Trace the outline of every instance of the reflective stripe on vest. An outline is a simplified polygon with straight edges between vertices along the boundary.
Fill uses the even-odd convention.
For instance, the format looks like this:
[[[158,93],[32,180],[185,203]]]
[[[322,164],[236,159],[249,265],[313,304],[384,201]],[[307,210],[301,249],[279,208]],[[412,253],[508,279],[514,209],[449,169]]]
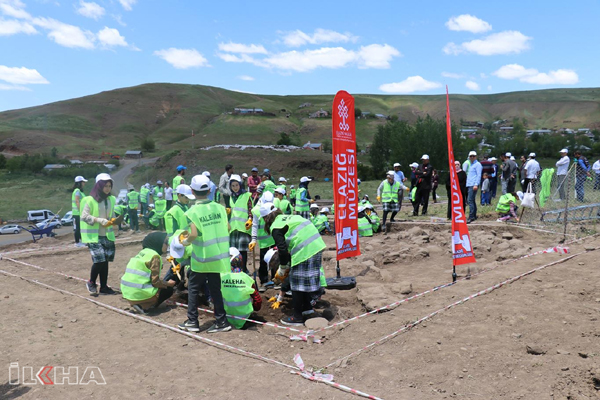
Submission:
[[[98,223],[91,225],[82,220],[81,223],[81,227],[82,243],[98,243],[99,238],[100,224]],[[80,204],[82,210],[87,204],[89,207],[89,214],[95,217],[105,217],[103,216],[99,216],[99,205],[94,198],[90,196],[86,196]],[[107,204],[109,208],[107,214],[108,219],[113,217],[116,200],[114,196],[109,196],[107,200]],[[115,238],[113,227],[111,226],[105,229],[107,239],[114,242]]]
[[[498,202],[496,209],[497,212],[506,213],[510,212],[510,202],[513,201],[516,205],[516,198],[509,193],[506,194],[501,196]]]
[[[265,223],[264,219],[260,215],[260,206],[258,205],[252,209],[253,219],[258,219],[259,223],[258,222],[257,236],[259,247],[260,249],[267,248],[273,246],[275,242],[271,235],[266,233],[265,229]]]
[[[122,286],[126,286],[128,287],[140,289],[144,289],[153,288],[152,284],[138,284],[125,281],[122,280],[121,283]]]
[[[225,310],[227,314],[243,318],[248,318],[253,311],[252,300],[251,296],[255,291],[253,287],[254,281],[250,276],[242,272],[238,273],[229,272],[221,275],[221,289]],[[245,321],[233,318],[228,318],[228,321],[235,327],[239,329],[244,325]]]
[[[163,199],[157,199],[155,202],[155,210],[157,218],[164,218],[164,216],[166,212],[167,201]]]
[[[328,220],[327,217],[321,214],[314,218],[313,223],[319,232],[323,231],[324,230],[326,226],[325,225]]]
[[[229,221],[230,225],[230,232],[237,231],[235,230],[245,233],[249,233],[250,230],[245,229],[245,224],[248,219],[248,202],[250,198],[250,193],[246,192],[238,197],[235,202],[231,203],[232,208],[231,217]]]
[[[139,205],[139,198],[140,194],[138,192],[134,191],[127,193],[128,203],[129,209],[136,209]]]
[[[139,252],[135,257],[131,258],[121,279],[120,286],[123,298],[132,301],[140,301],[149,299],[156,295],[158,288],[154,287],[151,282],[152,276],[151,272],[145,264],[152,260],[155,255],[159,257],[158,253],[151,249],[147,248]],[[162,259],[159,266],[162,270]],[[161,271],[159,269],[159,277]]]
[[[373,235],[373,228],[371,224],[365,217],[363,217],[358,219],[358,230],[359,236],[368,237]]]
[[[243,306],[249,304],[251,304],[251,298],[248,298],[248,299],[240,301],[225,301],[224,299],[224,305],[230,307],[238,307]]]
[[[83,193],[79,190],[81,189],[76,188],[72,193],[72,215],[75,216],[79,216],[80,214],[80,210],[78,206],[77,205],[76,198],[80,196],[80,205],[83,198]]]
[[[306,192],[306,188],[299,188],[296,194],[296,202],[295,211],[300,212],[309,211],[309,201],[307,200],[301,200],[302,194]]]
[[[398,200],[398,192],[400,188],[400,186],[398,182],[394,182],[394,184],[390,185],[389,181],[385,180],[383,185],[383,189],[381,198],[383,203],[384,202],[397,202]]]
[[[140,193],[140,202],[143,203],[147,203],[148,201],[148,199],[149,189],[142,187],[140,190],[139,195]]]
[[[183,205],[180,203],[176,203],[171,209],[167,211],[164,218],[166,231],[169,236],[172,236],[175,230],[174,222],[178,223],[177,224],[177,229],[186,229],[188,226],[188,222],[185,216],[185,211],[187,211],[187,206]]]
[[[225,273],[230,271],[229,254],[229,235],[227,227],[227,215],[224,207],[218,203],[201,201],[189,209],[185,214],[197,228],[199,235],[192,244],[192,252],[191,267],[193,272],[209,273],[213,272],[218,273]]]
[[[321,236],[312,223],[300,216],[290,216],[278,215],[272,225],[270,230],[281,229],[287,225],[289,228],[285,236],[289,251],[292,256],[292,267],[301,263],[307,260],[311,257],[325,249],[326,246]]]

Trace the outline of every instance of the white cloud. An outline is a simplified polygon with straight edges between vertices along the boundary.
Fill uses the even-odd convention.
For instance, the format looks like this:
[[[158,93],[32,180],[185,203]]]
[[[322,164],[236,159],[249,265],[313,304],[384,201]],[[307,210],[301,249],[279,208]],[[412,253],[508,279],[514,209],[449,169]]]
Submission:
[[[103,27],[105,28],[98,32],[97,36],[100,43],[106,46],[121,46],[125,47],[129,45],[128,44],[123,36],[121,36],[118,30],[113,28]]]
[[[177,69],[185,69],[197,67],[209,66],[207,59],[195,49],[184,49],[171,48],[155,51],[153,54],[163,59]]]
[[[48,37],[60,45],[71,48],[81,48],[90,49],[94,48],[95,35],[92,32],[85,30],[73,25],[66,24],[51,18],[34,18],[31,22],[35,25],[49,30]]]
[[[480,89],[480,85],[477,83],[473,81],[467,81],[465,85],[466,87],[467,88],[473,91],[479,91]]]
[[[119,13],[119,15],[111,15],[114,20],[120,25],[124,27],[128,26],[127,25],[122,19],[122,17]]]
[[[0,0],[0,9],[2,13],[8,16],[20,19],[30,19],[31,15],[24,10],[25,4],[19,0]]]
[[[118,0],[119,2],[126,11],[130,11],[132,10],[132,6],[138,1],[136,0]]]
[[[316,29],[312,35],[304,33],[303,31],[298,30],[291,32],[284,33],[283,40],[286,45],[290,47],[297,47],[309,44],[338,43],[355,42],[359,38],[349,33],[340,33],[335,31],[323,29]]]
[[[241,75],[243,76],[238,76],[238,79],[246,81],[253,81],[256,79],[252,77],[247,75]]]
[[[375,44],[361,47],[357,54],[358,56],[358,64],[361,69],[372,68],[385,69],[390,68],[390,62],[393,57],[401,56],[401,54],[398,50],[391,46],[386,44],[383,45]]]
[[[101,18],[105,13],[105,9],[98,4],[93,2],[87,2],[80,0],[79,5],[81,6],[77,9],[77,13],[83,16],[97,20]]]
[[[491,74],[503,79],[517,79],[522,82],[541,85],[563,84],[565,85],[578,83],[579,79],[578,75],[574,70],[566,69],[560,69],[547,72],[548,73],[540,72],[534,68],[526,68],[518,64],[507,64]]]
[[[218,46],[219,50],[226,52],[234,53],[251,54],[268,54],[267,50],[261,45],[257,45],[253,44],[248,45],[236,43],[230,43],[220,43]]]
[[[443,72],[440,74],[444,77],[454,79],[461,79],[465,77],[465,75],[463,74],[447,72]]]
[[[13,84],[19,85],[24,84],[48,84],[49,82],[35,69],[31,69],[24,67],[8,67],[0,64],[0,80]]]
[[[456,17],[451,17],[445,24],[448,29],[454,31],[466,31],[474,33],[482,33],[488,31],[492,29],[492,27],[489,23],[469,14],[464,14]]]
[[[426,80],[420,76],[412,76],[400,82],[383,84],[379,88],[380,90],[387,93],[411,93],[419,91],[425,91],[441,87],[442,86],[440,83]]]
[[[34,26],[27,22],[16,20],[8,20],[0,19],[0,36],[8,36],[20,33],[31,34],[38,33]]]
[[[22,91],[31,91],[31,89],[27,87],[23,86],[15,85],[11,85],[0,83],[0,91],[7,91],[11,90]]]
[[[455,55],[463,53],[472,53],[480,55],[484,55],[517,54],[529,49],[532,38],[524,35],[517,31],[505,31],[498,33],[489,35],[482,39],[478,39],[463,43],[459,45],[452,42],[448,43],[443,49],[444,54],[451,54]]]

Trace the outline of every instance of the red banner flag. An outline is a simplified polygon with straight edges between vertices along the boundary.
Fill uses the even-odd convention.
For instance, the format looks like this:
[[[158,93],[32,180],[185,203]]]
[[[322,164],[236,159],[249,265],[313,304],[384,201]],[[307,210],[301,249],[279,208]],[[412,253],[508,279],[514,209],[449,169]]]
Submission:
[[[337,249],[337,260],[360,255],[358,235],[358,196],[357,173],[356,144],[354,107],[354,98],[345,91],[339,91],[336,95],[333,103],[332,116],[333,127],[332,133],[333,179],[335,214],[335,225]]]
[[[455,160],[453,151],[451,125],[448,89],[446,86],[447,92],[447,111],[446,115],[447,135],[451,194],[452,220],[452,240],[453,266],[477,262],[474,255],[463,206],[463,202],[467,199],[463,199],[460,191],[456,169],[454,164]]]

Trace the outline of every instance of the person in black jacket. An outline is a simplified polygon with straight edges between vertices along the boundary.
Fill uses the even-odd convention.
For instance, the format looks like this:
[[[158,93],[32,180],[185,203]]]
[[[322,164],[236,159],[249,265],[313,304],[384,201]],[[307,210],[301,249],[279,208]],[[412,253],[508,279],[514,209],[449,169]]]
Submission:
[[[467,188],[466,185],[467,176],[465,171],[461,169],[461,165],[459,161],[455,161],[455,169],[457,173],[458,178],[459,188],[462,198],[463,202],[463,211],[467,210],[466,209]],[[450,179],[449,174],[446,182],[446,186],[448,201],[447,218],[451,220],[452,201],[451,196]]]
[[[415,175],[417,180],[416,184],[417,190],[416,188],[415,200],[413,204],[414,209],[413,216],[418,216],[419,207],[422,203],[423,206],[422,211],[422,215],[427,215],[428,203],[431,187],[431,182],[433,167],[429,163],[429,156],[426,154],[421,157],[422,164],[415,170]]]

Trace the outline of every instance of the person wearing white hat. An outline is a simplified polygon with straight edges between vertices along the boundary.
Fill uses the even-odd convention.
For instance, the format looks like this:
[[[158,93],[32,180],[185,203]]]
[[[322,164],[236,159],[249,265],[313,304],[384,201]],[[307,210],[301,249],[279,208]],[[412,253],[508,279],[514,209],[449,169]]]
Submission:
[[[159,230],[164,230],[164,217],[167,211],[167,202],[164,197],[163,193],[159,192],[156,195],[156,199],[154,203],[155,209],[155,216],[158,222],[158,226]]]
[[[285,177],[280,177],[278,181],[280,183],[276,186],[276,190],[278,188],[283,190],[284,192],[284,196],[287,194],[285,193],[287,190],[286,185],[287,181]],[[275,192],[274,193],[275,195]]]
[[[386,175],[386,179],[381,182],[377,190],[377,201],[382,203],[383,209],[383,219],[382,226],[384,230],[388,214],[391,212],[391,217],[390,219],[393,223],[395,215],[400,211],[401,205],[399,199],[399,192],[402,190],[408,190],[408,188],[399,182],[395,181],[394,177],[395,177],[394,171],[388,171]]]
[[[231,195],[229,181],[230,176],[234,173],[234,166],[228,163],[225,167],[225,172],[221,176],[219,182],[218,189],[223,197],[224,203],[226,208],[230,208],[230,197]]]
[[[268,169],[265,169],[261,176],[261,184],[257,187],[257,192],[261,194],[265,192],[275,193],[274,192],[274,188],[275,190],[276,186],[272,179]]]
[[[216,184],[210,180],[211,179],[211,175],[209,171],[205,171],[201,174],[209,178],[210,181],[210,192],[208,198],[209,200],[214,201],[218,203],[220,202],[220,192],[219,192]]]
[[[525,177],[524,182],[524,186],[526,190],[531,183],[532,192],[536,194],[538,178],[541,171],[540,163],[536,159],[536,154],[532,152],[529,154],[529,158],[525,164],[523,168]]]
[[[231,209],[229,218],[230,228],[229,246],[237,248],[240,252],[244,260],[243,267],[243,271],[247,273],[247,256],[248,246],[251,241],[252,213],[253,203],[250,193],[245,191],[242,187],[242,178],[236,174],[230,175],[230,191],[231,195],[230,200]]]
[[[477,219],[477,208],[476,201],[478,188],[482,180],[482,165],[477,159],[477,153],[474,151],[469,151],[469,160],[463,165],[463,169],[467,174],[467,199],[469,207],[469,216],[466,223],[471,223]],[[465,171],[465,164],[467,164],[467,168]]]
[[[330,227],[328,219],[329,207],[324,207],[320,209],[319,214],[314,217],[313,222],[318,231],[321,235],[329,233],[329,235],[333,233]]]
[[[111,194],[113,182],[109,174],[103,173],[96,176],[96,183],[88,196],[84,197],[81,203],[81,228],[82,242],[87,244],[91,254],[93,264],[91,268],[90,279],[85,285],[91,295],[98,295],[96,280],[100,276],[100,294],[117,294],[107,283],[108,277],[109,262],[114,261],[115,253],[115,236],[113,228],[113,223],[117,224],[121,222],[114,221],[116,200]]]
[[[176,189],[176,193],[177,199],[174,205],[166,212],[164,217],[165,229],[169,238],[173,235],[175,231],[182,229],[187,229],[189,224],[185,216],[185,212],[189,209],[189,201],[195,199],[190,186],[181,183]]]
[[[314,202],[311,198],[308,190],[308,186],[311,180],[309,177],[304,176],[301,177],[299,187],[296,193],[295,210],[296,215],[299,215],[307,219],[311,219],[310,218],[309,204]]]
[[[291,287],[294,312],[292,316],[286,317],[281,320],[282,324],[290,326],[302,326],[304,322],[303,316],[312,311],[314,306],[322,294],[322,284],[325,279],[322,270],[322,252],[327,247],[314,225],[299,215],[291,216],[282,215],[281,210],[277,209],[271,202],[261,205],[260,212],[265,222],[265,232],[273,237],[278,250],[280,267],[275,276],[276,283],[285,276],[285,266],[290,265],[289,272],[289,282]]]
[[[274,199],[273,204],[278,208],[286,215],[290,215],[294,212],[290,202],[286,198],[286,192],[285,188],[277,187],[274,192]]]
[[[358,209],[358,233],[359,237],[373,237],[373,229],[372,220],[365,214],[366,208],[363,206],[359,206]]]
[[[198,311],[199,294],[207,280],[210,293],[214,306],[215,323],[205,332],[210,333],[223,332],[231,330],[231,326],[227,320],[221,289],[221,273],[231,272],[227,212],[223,206],[207,199],[210,189],[210,180],[205,175],[197,175],[192,178],[190,186],[198,202],[184,214],[190,222],[189,229],[189,235],[182,234],[180,242],[185,246],[192,246],[191,268],[188,279],[188,297],[187,320],[177,326],[181,329],[191,332],[199,332]]]
[[[309,209],[310,213],[310,221],[314,223],[314,219],[318,216],[319,208],[319,207],[316,203],[312,203],[314,204],[311,204]]]
[[[422,215],[426,215],[428,210],[428,206],[430,194],[432,187],[432,182],[433,168],[429,162],[429,156],[425,154],[421,157],[422,164],[415,170],[416,184],[415,183],[416,188],[415,197],[413,203],[413,216],[419,216],[419,208],[422,204]]]
[[[76,176],[74,180],[74,184],[72,190],[72,212],[74,231],[75,247],[85,247],[84,243],[80,243],[81,239],[80,216],[80,207],[81,201],[85,196],[83,192],[83,188],[87,180],[82,176]]]
[[[565,184],[570,162],[570,158],[568,156],[568,149],[564,148],[559,151],[561,157],[556,163],[557,172],[556,170],[559,195],[559,200],[565,200]]]
[[[401,168],[401,164],[397,162],[393,164],[394,176],[394,180],[402,184],[406,181],[406,178],[404,174],[400,169]],[[401,189],[399,192],[399,201],[400,209],[402,204],[404,196],[404,191]]]
[[[161,180],[157,180],[156,185],[153,190],[152,193],[153,200],[155,201],[158,196],[159,193],[163,195],[164,198],[164,192],[163,183]]]
[[[488,160],[492,163],[491,167],[492,171],[489,176],[490,190],[490,196],[492,199],[496,197],[498,182],[498,178],[500,170],[499,166],[497,164],[497,159],[496,157],[492,157]]]
[[[150,202],[150,196],[151,194],[150,187],[149,183],[145,183],[147,184],[142,185],[139,191],[139,201],[141,208],[141,210],[140,215],[145,218],[147,214],[148,210],[148,205]]]

